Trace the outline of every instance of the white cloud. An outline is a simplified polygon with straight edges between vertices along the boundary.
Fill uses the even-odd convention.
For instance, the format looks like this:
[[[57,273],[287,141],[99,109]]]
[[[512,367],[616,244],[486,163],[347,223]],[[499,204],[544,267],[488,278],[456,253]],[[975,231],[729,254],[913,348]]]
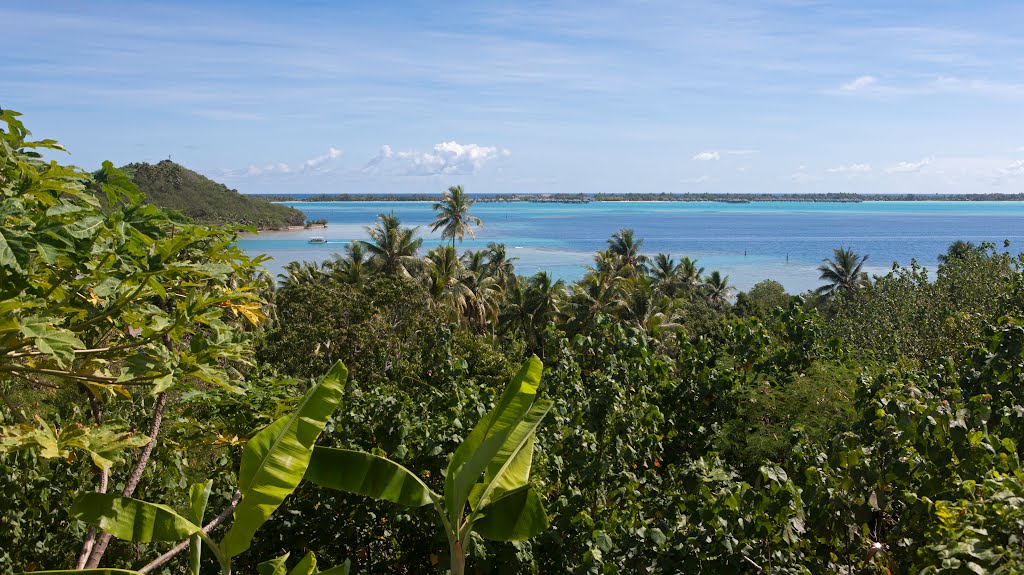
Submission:
[[[1017,160],[1005,167],[1000,170],[1000,173],[1005,176],[1024,176],[1024,160]]]
[[[343,151],[333,147],[329,147],[328,151],[324,154],[307,160],[303,163],[303,169],[317,169],[322,165],[343,155]]]
[[[681,183],[686,184],[692,184],[696,185],[708,183],[712,181],[711,177],[707,175],[703,175],[698,177],[687,179],[681,180]]]
[[[874,76],[868,75],[863,75],[849,82],[842,84],[839,89],[842,92],[852,92],[864,90],[876,85],[878,81]]]
[[[231,177],[246,176],[250,177],[292,174],[307,171],[326,171],[321,168],[326,164],[342,156],[344,152],[336,147],[329,147],[325,153],[294,165],[290,165],[284,162],[273,162],[262,165],[251,165],[243,170],[223,170],[224,176]]]
[[[862,174],[872,172],[872,165],[865,163],[861,163],[857,164],[842,165],[828,169],[828,173],[845,174]]]
[[[473,144],[461,144],[455,141],[446,141],[435,145],[430,151],[404,151],[396,152],[388,145],[383,145],[377,156],[368,161],[363,170],[365,172],[387,171],[403,175],[419,176],[440,175],[463,175],[476,173],[488,162],[500,156],[507,157],[511,155],[511,151],[507,149],[500,150],[496,147]]]
[[[925,167],[929,165],[934,161],[930,158],[926,158],[916,162],[901,162],[886,169],[886,173],[894,174],[915,173],[920,171]]]
[[[696,161],[715,161],[719,160],[726,155],[747,155],[757,153],[757,150],[741,149],[735,149],[733,150],[712,150],[702,151],[694,155],[692,159]]]

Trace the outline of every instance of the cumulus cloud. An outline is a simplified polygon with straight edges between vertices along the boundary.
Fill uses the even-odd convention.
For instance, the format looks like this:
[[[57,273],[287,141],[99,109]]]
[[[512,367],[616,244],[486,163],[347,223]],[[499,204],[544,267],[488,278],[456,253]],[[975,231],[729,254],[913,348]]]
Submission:
[[[1017,160],[1005,167],[1000,170],[1000,173],[1005,176],[1024,176],[1024,160]]]
[[[878,79],[873,76],[869,75],[865,75],[857,77],[853,80],[841,85],[839,89],[842,92],[853,92],[865,90],[870,88],[878,83]]]
[[[223,170],[224,175],[229,177],[246,176],[250,177],[293,174],[308,171],[325,171],[325,165],[343,155],[343,151],[334,147],[329,147],[325,153],[293,165],[283,162],[272,162],[261,165],[254,164],[243,170]]]
[[[901,162],[886,169],[886,173],[895,174],[915,173],[920,171],[925,167],[931,164],[933,160],[929,157],[917,162]]]
[[[757,150],[741,149],[733,149],[729,150],[709,150],[699,152],[692,157],[693,160],[698,161],[716,161],[727,155],[747,155],[757,153]]]
[[[435,145],[430,151],[394,151],[390,145],[384,145],[375,157],[369,160],[364,167],[363,172],[390,172],[402,175],[418,176],[441,175],[465,175],[477,173],[486,163],[499,157],[509,157],[512,151],[491,146],[483,146],[475,144],[461,144],[455,141],[446,141]]]
[[[872,165],[865,163],[860,163],[858,164],[841,165],[826,170],[830,173],[841,174],[862,174],[872,172]]]
[[[316,169],[331,160],[337,159],[343,155],[343,151],[333,147],[329,147],[328,151],[325,154],[306,160],[303,164],[304,169]]]

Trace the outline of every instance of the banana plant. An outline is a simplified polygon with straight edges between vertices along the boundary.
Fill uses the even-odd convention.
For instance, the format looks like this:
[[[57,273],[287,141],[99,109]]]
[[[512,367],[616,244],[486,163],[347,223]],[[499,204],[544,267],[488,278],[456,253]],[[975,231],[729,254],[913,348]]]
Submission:
[[[259,564],[257,568],[259,575],[348,575],[351,567],[351,563],[348,559],[342,564],[332,568],[322,571],[317,571],[317,562],[313,553],[309,552],[289,571],[286,566],[286,562],[291,553],[286,553],[285,555]]]
[[[529,482],[536,431],[553,403],[549,399],[537,396],[543,365],[534,355],[522,367],[506,389],[496,406],[482,418],[451,457],[447,470],[443,495],[436,494],[417,475],[401,465],[385,458],[354,450],[315,447],[305,478],[320,486],[412,507],[432,505],[439,516],[449,543],[452,575],[463,575],[465,570],[465,550],[472,531],[489,540],[508,541],[529,539],[549,526],[540,495]]]
[[[139,542],[190,540],[190,574],[198,575],[201,544],[209,549],[217,559],[223,575],[231,575],[231,559],[249,548],[254,534],[302,480],[318,437],[339,404],[348,372],[340,360],[318,383],[314,384],[292,411],[261,430],[248,441],[243,450],[238,479],[241,498],[234,512],[234,521],[220,543],[213,541],[201,526],[212,482],[200,483],[192,486],[189,495],[189,509],[182,514],[167,506],[113,494],[85,493],[76,498],[71,510],[73,516],[121,539]],[[55,575],[123,575],[141,572],[112,569],[90,569],[46,572]],[[341,567],[320,573],[344,575]],[[315,568],[315,559],[310,555],[304,563]],[[301,569],[295,575],[314,575]]]

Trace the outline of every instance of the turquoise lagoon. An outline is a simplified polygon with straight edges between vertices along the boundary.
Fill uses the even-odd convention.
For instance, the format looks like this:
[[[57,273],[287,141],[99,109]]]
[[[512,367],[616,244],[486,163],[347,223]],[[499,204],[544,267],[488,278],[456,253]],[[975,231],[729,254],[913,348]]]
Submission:
[[[583,204],[518,202],[478,203],[471,211],[484,221],[474,240],[467,238],[459,249],[484,249],[489,242],[504,243],[520,274],[530,275],[542,270],[569,281],[582,277],[596,250],[605,248],[607,239],[620,228],[633,228],[648,254],[660,252],[695,258],[706,271],[719,270],[741,291],[768,277],[779,281],[793,294],[820,286],[816,267],[839,246],[870,256],[866,268],[869,273],[885,274],[895,261],[906,266],[913,259],[933,269],[939,256],[953,240],[991,241],[1000,246],[1009,239],[1013,253],[1024,250],[1024,202],[915,202],[816,203],[812,202],[757,202],[745,204],[714,202],[595,202]],[[426,251],[441,242],[438,234],[431,234],[428,225],[435,216],[430,202],[288,202],[312,219],[326,218],[329,226],[325,230],[268,232],[246,236],[238,243],[249,255],[266,254],[274,259],[266,264],[271,273],[279,274],[286,263],[297,260],[322,261],[344,251],[347,242],[366,238],[364,227],[373,223],[377,214],[394,212],[406,225],[419,226]],[[308,244],[311,236],[325,237],[326,244]]]

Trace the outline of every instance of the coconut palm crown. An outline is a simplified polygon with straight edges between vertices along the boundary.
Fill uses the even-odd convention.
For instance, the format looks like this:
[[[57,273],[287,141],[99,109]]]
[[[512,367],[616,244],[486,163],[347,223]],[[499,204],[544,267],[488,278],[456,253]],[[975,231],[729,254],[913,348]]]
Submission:
[[[468,214],[469,208],[474,202],[468,197],[460,186],[453,186],[443,193],[441,200],[433,205],[433,209],[439,212],[431,225],[432,232],[442,228],[442,239],[451,239],[453,248],[457,237],[461,243],[466,234],[471,238],[476,238],[471,225],[482,226],[480,218]]]
[[[870,283],[866,273],[861,270],[868,256],[859,256],[849,248],[834,248],[834,258],[825,258],[822,265],[817,268],[821,273],[819,279],[829,282],[815,290],[818,295],[830,296],[837,293],[851,295],[863,287],[867,287]]]

